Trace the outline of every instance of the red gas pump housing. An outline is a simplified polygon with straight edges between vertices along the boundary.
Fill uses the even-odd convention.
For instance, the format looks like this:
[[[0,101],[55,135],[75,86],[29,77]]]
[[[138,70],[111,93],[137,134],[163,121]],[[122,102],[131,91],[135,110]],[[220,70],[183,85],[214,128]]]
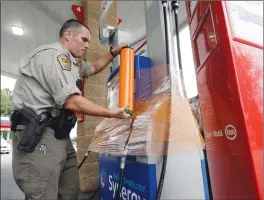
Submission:
[[[248,1],[186,1],[193,51],[195,59],[197,83],[198,89],[200,106],[207,152],[208,162],[213,199],[263,199],[263,140],[262,136],[263,104],[263,1],[254,2]]]

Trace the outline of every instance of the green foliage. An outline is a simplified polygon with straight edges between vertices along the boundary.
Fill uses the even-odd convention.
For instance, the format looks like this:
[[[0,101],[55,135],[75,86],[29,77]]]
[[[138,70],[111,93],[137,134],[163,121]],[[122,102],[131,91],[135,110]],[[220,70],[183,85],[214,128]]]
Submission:
[[[10,117],[11,111],[11,101],[12,91],[7,88],[6,88],[2,90],[1,91],[1,116],[3,116]]]

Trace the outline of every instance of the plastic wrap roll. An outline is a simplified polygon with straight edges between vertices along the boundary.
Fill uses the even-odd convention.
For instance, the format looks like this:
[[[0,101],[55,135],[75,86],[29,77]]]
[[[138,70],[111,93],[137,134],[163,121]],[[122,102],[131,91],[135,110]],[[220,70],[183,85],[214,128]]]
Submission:
[[[102,120],[95,130],[93,140],[89,146],[89,150],[95,152],[117,156],[123,155],[124,150],[127,139],[131,131],[131,135],[130,139],[126,147],[127,155],[143,156],[152,155],[174,155],[180,152],[191,150],[191,149],[204,148],[204,143],[196,120],[188,100],[184,97],[176,95],[171,96],[171,89],[176,86],[170,86],[170,77],[166,76],[167,65],[162,66],[152,66],[151,70],[153,70],[151,83],[147,77],[141,84],[143,88],[141,96],[145,97],[148,96],[148,98],[138,99],[135,100],[134,105],[133,116],[134,122],[131,130],[131,125],[132,119],[124,119],[106,118]],[[108,89],[110,95],[109,98],[110,103],[109,107],[114,110],[118,105],[116,102],[119,86],[118,82],[119,76],[112,79]],[[150,84],[155,87],[150,98],[148,93],[149,93]],[[147,68],[142,69],[142,73],[148,73],[149,69]],[[164,146],[169,145],[168,151],[164,152]],[[147,95],[143,93],[147,91]]]
[[[128,104],[127,113],[131,114],[133,113],[134,103],[134,52],[132,48],[126,47],[121,50],[120,58],[120,62],[119,81],[119,108],[123,107]]]

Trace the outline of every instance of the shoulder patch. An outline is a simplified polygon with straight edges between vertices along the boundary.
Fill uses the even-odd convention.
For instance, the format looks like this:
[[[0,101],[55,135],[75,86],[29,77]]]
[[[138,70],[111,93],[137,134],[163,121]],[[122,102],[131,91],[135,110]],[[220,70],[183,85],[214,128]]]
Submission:
[[[71,71],[71,62],[69,58],[65,55],[59,55],[57,58],[60,63],[61,66],[63,70],[66,70]]]

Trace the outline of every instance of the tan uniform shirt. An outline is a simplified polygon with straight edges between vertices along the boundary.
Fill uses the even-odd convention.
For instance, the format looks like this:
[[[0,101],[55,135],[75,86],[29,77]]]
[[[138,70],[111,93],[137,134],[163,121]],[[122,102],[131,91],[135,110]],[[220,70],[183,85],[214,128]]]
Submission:
[[[92,63],[82,61],[79,65],[68,50],[63,47],[61,43],[57,42],[49,45],[43,45],[32,51],[21,63],[18,68],[19,74],[15,87],[13,91],[11,108],[12,112],[20,109],[25,106],[30,108],[38,114],[45,110],[51,110],[54,116],[59,114],[58,110],[62,108],[67,98],[68,97],[73,94],[82,94],[76,85],[76,81],[82,77],[88,77],[92,71]]]

